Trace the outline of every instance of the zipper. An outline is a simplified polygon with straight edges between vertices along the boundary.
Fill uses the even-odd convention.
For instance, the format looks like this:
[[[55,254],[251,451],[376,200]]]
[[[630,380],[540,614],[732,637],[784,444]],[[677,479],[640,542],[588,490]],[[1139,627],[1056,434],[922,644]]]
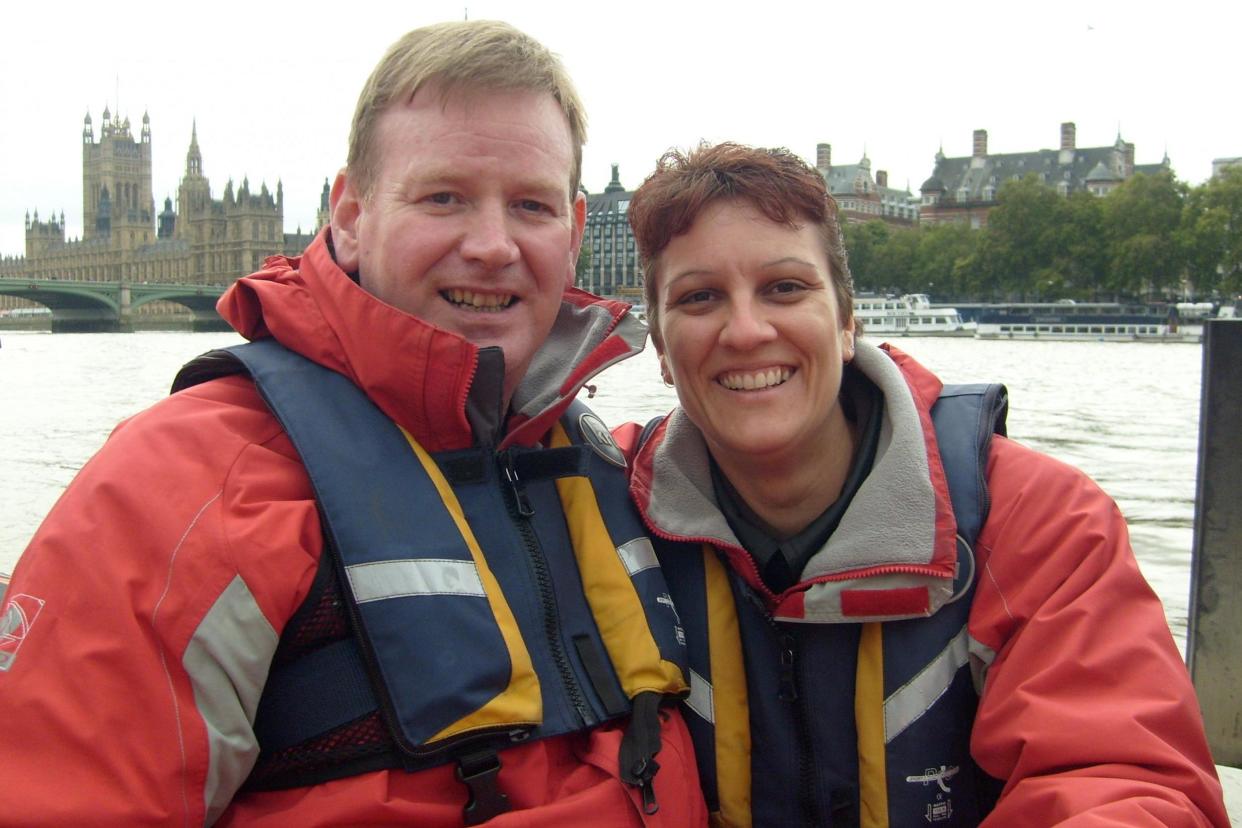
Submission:
[[[547,562],[537,537],[528,519],[534,515],[534,510],[514,467],[512,451],[507,450],[498,454],[498,462],[508,485],[502,487],[511,521],[518,530],[535,578],[543,615],[545,637],[567,696],[583,724],[593,726],[597,721],[583,694],[576,679],[562,640],[555,593]]]
[[[799,691],[798,670],[798,641],[792,630],[780,627],[769,616],[769,620],[779,637],[779,658],[778,697],[781,702],[790,705],[797,742],[798,774],[798,799],[805,826],[820,824],[814,788],[814,774],[812,748],[808,726],[810,718],[805,698]]]

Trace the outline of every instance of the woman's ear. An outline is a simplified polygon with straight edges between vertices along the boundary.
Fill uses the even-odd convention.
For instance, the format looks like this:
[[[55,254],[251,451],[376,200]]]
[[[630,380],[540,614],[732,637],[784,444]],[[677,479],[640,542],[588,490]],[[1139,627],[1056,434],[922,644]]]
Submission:
[[[667,359],[662,350],[657,349],[662,379],[665,385],[672,388],[674,385],[672,374],[668,366]]]
[[[843,362],[847,364],[851,362],[855,355],[855,338],[853,321],[852,318],[848,326],[841,332],[842,342],[842,352]]]

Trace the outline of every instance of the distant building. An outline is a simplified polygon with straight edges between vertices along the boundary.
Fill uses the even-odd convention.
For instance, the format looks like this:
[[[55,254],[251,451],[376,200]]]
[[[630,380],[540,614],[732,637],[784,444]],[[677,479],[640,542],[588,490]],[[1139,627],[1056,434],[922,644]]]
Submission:
[[[1242,168],[1242,156],[1238,157],[1226,158],[1218,158],[1213,160],[1212,165],[1212,177],[1217,178],[1223,175],[1225,169],[1232,168]]]
[[[873,179],[870,160],[865,153],[857,164],[834,166],[831,162],[831,144],[821,143],[817,145],[816,167],[824,178],[829,191],[837,202],[841,215],[846,221],[856,223],[877,220],[900,226],[911,226],[919,221],[919,201],[908,189],[900,190],[888,187],[888,176],[886,170],[877,170]]]
[[[220,199],[215,198],[203,170],[202,157],[193,125],[184,174],[177,192],[177,210],[167,197],[160,213],[155,215],[151,177],[151,132],[149,115],[144,114],[139,138],[132,136],[130,120],[104,110],[98,142],[95,138],[90,114],[86,114],[82,134],[83,160],[83,238],[66,239],[64,212],[41,221],[37,210],[26,218],[25,256],[0,257],[0,277],[89,281],[163,282],[225,284],[259,268],[266,257],[276,253],[300,253],[314,235],[283,232],[283,185],[278,181],[274,194],[263,183],[255,193],[245,178],[236,189],[230,179]],[[320,210],[320,222],[326,221],[326,182]],[[17,302],[9,297],[0,297],[0,307]]]
[[[1167,153],[1159,164],[1135,165],[1135,144],[1125,142],[1119,133],[1114,145],[1105,147],[1081,148],[1076,147],[1076,125],[1070,121],[1061,125],[1060,149],[989,155],[987,130],[974,131],[972,155],[968,157],[947,158],[941,151],[936,154],[934,171],[921,187],[920,220],[925,223],[963,222],[977,228],[986,225],[988,212],[997,205],[997,194],[1003,182],[1032,174],[1064,196],[1084,190],[1098,196],[1105,195],[1136,173],[1153,174],[1169,170],[1170,164]]]
[[[633,192],[625,189],[619,180],[619,165],[612,164],[612,178],[602,194],[587,194],[587,213],[583,244],[584,249],[589,250],[590,262],[585,273],[578,279],[578,287],[599,295],[622,298],[628,301],[639,301],[642,291],[642,275],[639,267],[634,237],[626,215]]]

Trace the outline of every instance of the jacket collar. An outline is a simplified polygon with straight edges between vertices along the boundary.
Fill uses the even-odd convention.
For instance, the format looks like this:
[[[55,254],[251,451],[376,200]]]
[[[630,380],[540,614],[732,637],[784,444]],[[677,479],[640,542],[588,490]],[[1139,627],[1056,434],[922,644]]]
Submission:
[[[642,351],[646,329],[628,313],[628,304],[603,299],[573,288],[567,290],[550,338],[536,356],[513,397],[506,434],[476,434],[504,417],[487,415],[489,389],[498,387],[495,377],[478,377],[479,370],[489,371],[486,355],[480,361],[480,349],[456,334],[438,328],[373,297],[338,267],[329,249],[329,231],[326,227],[300,257],[270,256],[261,271],[238,280],[221,298],[217,309],[247,339],[273,337],[296,352],[353,380],[388,417],[407,430],[429,451],[461,449],[476,444],[527,445],[536,443],[589,379],[607,366]]]
[[[956,560],[956,528],[930,417],[930,407],[940,391],[940,381],[904,354],[858,341],[854,365],[881,389],[885,401],[879,443],[873,469],[858,491],[835,532],[804,568],[802,582],[777,597],[764,587],[749,555],[743,550],[718,508],[711,483],[707,449],[701,434],[680,408],[671,413],[639,451],[630,488],[652,532],[667,539],[712,544],[729,557],[734,569],[768,600],[775,616],[786,620],[827,622],[894,619],[928,615],[951,597]]]

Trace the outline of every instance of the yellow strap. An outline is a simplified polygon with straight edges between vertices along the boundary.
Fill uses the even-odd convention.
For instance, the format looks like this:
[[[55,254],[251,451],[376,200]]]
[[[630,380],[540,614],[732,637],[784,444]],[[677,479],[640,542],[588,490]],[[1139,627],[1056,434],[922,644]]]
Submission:
[[[746,679],[737,612],[725,569],[710,545],[703,546],[707,608],[716,755],[716,771],[719,812],[712,815],[712,825],[748,828],[752,825],[751,802],[751,740]]]
[[[401,430],[430,478],[471,553],[493,615],[497,623],[508,651],[511,663],[511,673],[508,687],[477,710],[454,723],[429,739],[428,744],[473,730],[503,724],[539,724],[542,720],[542,699],[538,680],[515,618],[487,561],[465,518],[464,512],[451,487],[433,460],[408,432]]]
[[[889,821],[886,782],[883,656],[882,625],[876,621],[863,624],[858,652],[855,697],[855,712],[858,746],[861,808],[860,828],[887,828]]]
[[[686,692],[688,685],[679,666],[662,658],[637,591],[602,517],[592,484],[586,476],[560,477],[556,483],[586,596],[604,644],[625,693],[630,699],[644,690],[664,694]],[[564,429],[559,423],[553,427],[551,446],[557,448],[572,445]]]

